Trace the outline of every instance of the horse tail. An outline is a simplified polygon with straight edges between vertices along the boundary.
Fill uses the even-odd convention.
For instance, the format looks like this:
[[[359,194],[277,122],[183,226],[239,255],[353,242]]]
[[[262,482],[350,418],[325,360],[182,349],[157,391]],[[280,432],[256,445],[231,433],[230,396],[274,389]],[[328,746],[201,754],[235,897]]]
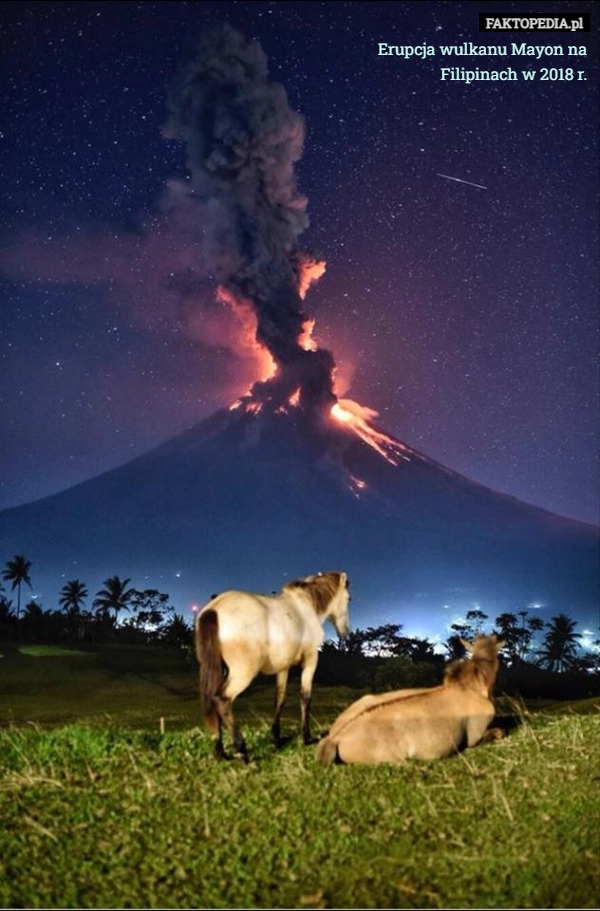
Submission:
[[[204,710],[206,723],[212,728],[217,723],[218,715],[215,703],[215,699],[223,683],[224,675],[224,664],[220,647],[218,615],[215,610],[209,609],[203,611],[196,616],[195,629],[195,644],[197,658],[200,664],[200,697]]]
[[[316,748],[315,757],[318,761],[327,766],[340,761],[338,753],[338,746],[337,741],[333,740],[328,737],[324,737],[318,744]]]

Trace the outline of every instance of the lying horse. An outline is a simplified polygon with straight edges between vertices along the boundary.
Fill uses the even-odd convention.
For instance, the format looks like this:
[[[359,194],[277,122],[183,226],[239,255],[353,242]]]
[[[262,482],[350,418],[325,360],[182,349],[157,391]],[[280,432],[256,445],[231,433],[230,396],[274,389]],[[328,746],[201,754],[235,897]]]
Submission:
[[[472,658],[453,662],[447,669],[443,685],[428,689],[401,690],[380,695],[368,695],[355,702],[338,717],[328,734],[317,746],[316,758],[325,765],[335,762],[373,764],[387,762],[399,762],[408,758],[430,760],[444,757],[477,744],[483,739],[494,712],[491,695],[498,669],[498,651],[504,645],[494,636],[478,636],[473,644],[461,640]]]
[[[195,625],[196,652],[200,665],[200,695],[204,706],[205,720],[215,739],[215,757],[223,758],[222,726],[226,727],[233,741],[237,757],[247,759],[245,740],[233,721],[232,702],[260,673],[276,675],[276,691],[275,712],[271,731],[276,744],[280,743],[280,717],[285,698],[289,669],[294,665],[301,664],[301,724],[304,744],[310,743],[310,706],[312,683],[318,660],[318,650],[324,639],[323,625],[328,618],[342,637],[348,632],[348,609],[349,595],[347,574],[342,572],[330,572],[313,575],[287,584],[277,596],[268,596],[236,591],[225,592],[208,603],[197,615]]]

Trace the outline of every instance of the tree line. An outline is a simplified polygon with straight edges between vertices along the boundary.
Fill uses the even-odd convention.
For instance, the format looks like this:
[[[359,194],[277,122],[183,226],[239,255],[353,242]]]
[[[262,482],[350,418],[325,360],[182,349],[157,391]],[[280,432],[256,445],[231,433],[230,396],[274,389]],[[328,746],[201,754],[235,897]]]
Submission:
[[[173,645],[188,646],[191,631],[183,616],[176,613],[169,601],[169,595],[154,589],[141,590],[131,586],[131,579],[113,576],[105,580],[101,589],[93,597],[91,609],[84,607],[89,595],[87,585],[77,578],[66,582],[60,592],[58,602],[61,607],[57,610],[45,610],[41,604],[33,598],[21,609],[22,591],[24,586],[31,588],[31,562],[21,554],[8,561],[2,573],[3,580],[10,584],[11,592],[16,593],[16,607],[2,586],[0,593],[0,626],[15,634],[51,641],[65,641],[73,643],[100,642],[118,638],[123,641],[154,641]],[[129,615],[124,619],[119,619],[124,612]]]
[[[459,659],[465,656],[466,650],[462,640],[471,641],[478,635],[496,634],[504,642],[502,653],[508,665],[530,664],[556,672],[575,671],[600,671],[600,640],[594,641],[595,651],[586,651],[580,647],[581,634],[576,631],[577,622],[562,612],[545,622],[527,610],[500,613],[493,621],[482,610],[469,610],[463,622],[451,624],[449,637],[441,644],[445,654],[441,658]],[[354,630],[343,640],[325,642],[325,649],[365,657],[401,657],[416,662],[433,662],[439,655],[435,650],[435,645],[426,638],[408,637],[402,634],[402,624],[390,624]]]
[[[31,589],[31,561],[21,554],[8,561],[2,575],[16,597],[15,607],[3,588],[0,592],[0,626],[12,628],[34,638],[58,639],[79,643],[119,638],[123,641],[153,641],[188,647],[191,641],[191,630],[184,617],[176,613],[169,601],[169,595],[154,589],[141,590],[130,586],[131,580],[113,576],[107,579],[92,600],[91,610],[84,608],[89,595],[86,584],[76,578],[66,582],[59,594],[59,610],[46,610],[33,598],[21,609],[23,585]],[[600,640],[595,640],[596,651],[586,651],[580,647],[581,634],[576,631],[577,622],[562,612],[546,622],[528,610],[501,613],[493,621],[481,609],[467,611],[463,622],[451,624],[449,637],[441,644],[445,654],[437,652],[434,644],[429,639],[403,635],[403,625],[391,623],[351,631],[345,639],[325,641],[322,651],[333,662],[336,655],[359,659],[394,659],[397,669],[404,664],[438,666],[465,655],[463,640],[471,641],[476,635],[494,633],[504,641],[503,654],[508,666],[530,665],[556,672],[573,672],[600,673]],[[387,661],[387,672],[393,666]]]

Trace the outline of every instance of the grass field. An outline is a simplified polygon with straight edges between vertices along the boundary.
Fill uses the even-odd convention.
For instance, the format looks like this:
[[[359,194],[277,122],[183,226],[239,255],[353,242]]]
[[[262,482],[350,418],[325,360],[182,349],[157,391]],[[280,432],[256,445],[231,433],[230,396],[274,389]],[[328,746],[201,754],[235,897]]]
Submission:
[[[400,767],[320,767],[296,739],[277,753],[268,739],[272,689],[258,686],[235,703],[254,759],[248,766],[212,761],[209,740],[200,727],[193,665],[185,666],[177,655],[154,649],[103,648],[86,655],[30,655],[13,648],[0,648],[0,898],[3,907],[54,908],[230,908],[386,908],[521,908],[597,907],[599,887],[598,821],[600,817],[598,699],[570,706],[554,705],[524,716],[507,738],[437,763],[408,763]],[[324,730],[339,710],[358,695],[352,690],[321,688],[315,692],[315,726]],[[296,695],[291,693],[284,720],[284,734],[298,731]]]

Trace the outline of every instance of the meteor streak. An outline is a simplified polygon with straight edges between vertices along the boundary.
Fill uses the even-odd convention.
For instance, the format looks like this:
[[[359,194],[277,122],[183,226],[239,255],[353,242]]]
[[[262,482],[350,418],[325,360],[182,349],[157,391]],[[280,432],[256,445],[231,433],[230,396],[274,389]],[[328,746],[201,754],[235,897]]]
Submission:
[[[437,172],[436,176],[451,180],[465,184],[482,189],[487,190],[488,188],[484,186],[469,181],[443,174]]]

